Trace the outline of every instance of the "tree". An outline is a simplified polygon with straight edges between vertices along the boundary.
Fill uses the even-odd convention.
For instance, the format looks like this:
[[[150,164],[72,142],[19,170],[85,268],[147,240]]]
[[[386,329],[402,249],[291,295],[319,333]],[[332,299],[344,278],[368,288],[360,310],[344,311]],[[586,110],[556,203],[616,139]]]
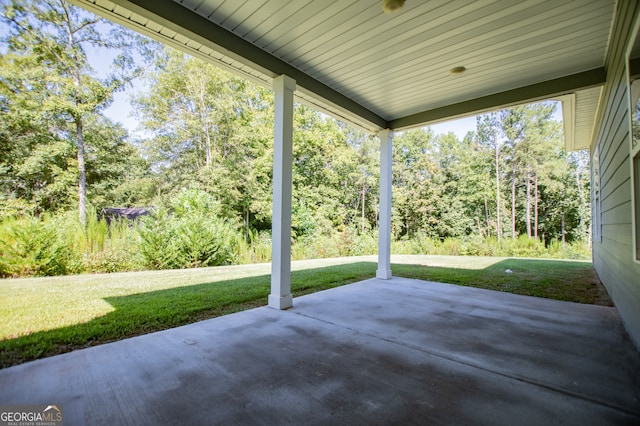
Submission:
[[[589,200],[590,196],[590,156],[587,150],[582,151],[573,152],[568,155],[568,160],[570,165],[570,169],[573,173],[573,177],[572,181],[575,182],[575,187],[577,194],[577,206],[576,211],[578,218],[578,225],[574,230],[574,240],[585,240],[590,241],[590,223],[591,219],[590,214],[591,212]]]
[[[550,238],[559,238],[567,233],[559,230],[575,217],[586,218],[584,214],[575,213],[578,205],[584,205],[586,198],[582,196],[584,189],[584,180],[575,179],[575,170],[564,151],[560,124],[552,119],[557,104],[549,102],[543,102],[514,107],[499,112],[491,116],[479,116],[477,136],[480,142],[492,147],[494,154],[493,164],[502,164],[501,170],[508,170],[511,196],[511,232],[513,239],[519,233],[524,233],[530,238]],[[502,157],[498,157],[495,143],[490,141],[497,140],[496,134],[500,134],[504,142],[501,149]],[[505,190],[496,178],[496,193]],[[496,166],[494,170],[495,175],[507,178]],[[496,205],[501,200],[496,197]]]
[[[512,226],[515,231],[516,189],[519,181],[524,184],[524,205],[525,217],[524,222],[526,233],[529,238],[538,238],[538,228],[540,195],[539,190],[541,181],[548,181],[549,173],[554,170],[554,166],[550,164],[553,158],[557,159],[561,148],[560,136],[558,123],[552,120],[555,103],[537,103],[514,107],[501,112],[501,120],[502,130],[508,142],[509,152],[509,159],[512,171]]]
[[[166,182],[162,192],[165,198],[197,181],[200,188],[215,196],[221,206],[221,214],[227,217],[242,217],[247,233],[253,220],[259,228],[270,224],[270,216],[273,122],[273,96],[267,91],[216,67],[166,47],[162,55],[159,67],[149,75],[149,90],[136,96],[134,101],[142,127],[149,136],[142,144],[142,149],[156,173]]]
[[[144,39],[132,32],[111,24],[104,20],[71,5],[65,0],[39,0],[33,1],[13,0],[2,6],[2,18],[9,24],[10,32],[6,45],[12,54],[5,60],[21,62],[16,56],[22,56],[28,59],[34,67],[32,74],[38,74],[39,81],[25,80],[21,87],[30,93],[36,99],[41,99],[42,103],[38,109],[54,127],[48,130],[53,138],[73,140],[76,152],[78,215],[81,223],[86,226],[87,188],[87,166],[86,162],[87,140],[87,122],[109,104],[113,94],[142,73],[143,66],[137,65],[132,53],[136,48],[146,59],[150,58],[150,44]],[[111,73],[104,79],[95,78],[87,59],[87,50],[91,47],[117,49],[119,53],[114,59]]]
[[[401,224],[401,231],[399,235],[410,237],[419,231],[423,231],[430,236],[436,237],[440,236],[441,231],[450,232],[446,222],[441,220],[442,207],[441,198],[443,190],[444,179],[437,161],[434,135],[431,130],[420,129],[406,132],[400,136],[394,139],[393,152],[393,182],[394,186],[393,193],[397,219]]]
[[[477,128],[476,132],[479,143],[489,149],[493,152],[493,156],[492,160],[494,169],[493,174],[495,182],[496,218],[496,234],[499,245],[502,235],[502,222],[501,211],[502,207],[501,202],[501,153],[504,143],[502,135],[498,113],[490,113],[477,117]]]
[[[123,127],[100,115],[91,115],[85,121],[85,139],[87,148],[85,154],[86,165],[87,195],[93,206],[100,210],[104,207],[113,206],[126,206],[149,205],[158,184],[150,173],[149,164],[141,155],[137,147],[128,142],[128,136],[126,131]]]
[[[362,233],[371,228],[373,223],[366,218],[367,208],[375,203],[371,201],[378,199],[376,197],[379,180],[378,173],[374,173],[379,169],[377,164],[379,160],[379,144],[370,138],[365,137],[361,139],[356,151],[358,168],[358,176],[355,188],[362,188],[358,193],[357,201],[356,205],[360,207],[360,228]]]
[[[48,101],[46,68],[38,66],[34,56],[10,52],[0,57],[0,168],[2,172],[0,180],[0,208],[4,217],[26,214],[38,215],[46,211],[65,210],[77,205],[77,191],[78,173],[75,143],[66,130],[66,123],[43,107]],[[94,114],[87,117],[84,123],[84,132],[86,140],[86,171],[88,196],[95,207],[104,207],[113,203],[129,205],[136,202],[143,194],[134,188],[139,179],[148,179],[148,166],[128,140],[124,129],[98,114]],[[125,197],[121,185],[130,186]]]
[[[375,226],[377,219],[377,203],[379,163],[379,148],[377,142],[360,131],[349,128],[333,119],[302,105],[297,105],[294,110],[293,173],[293,217],[294,229],[297,237],[318,235],[329,236],[336,232],[367,232]]]
[[[450,221],[456,223],[456,236],[461,236],[473,233],[483,236],[489,236],[490,226],[489,220],[490,214],[489,200],[494,196],[491,175],[492,168],[491,164],[494,154],[481,145],[478,141],[475,133],[470,133],[461,141],[451,132],[450,134],[438,136],[438,143],[439,163],[446,177],[444,186],[443,199],[443,206],[449,211]]]

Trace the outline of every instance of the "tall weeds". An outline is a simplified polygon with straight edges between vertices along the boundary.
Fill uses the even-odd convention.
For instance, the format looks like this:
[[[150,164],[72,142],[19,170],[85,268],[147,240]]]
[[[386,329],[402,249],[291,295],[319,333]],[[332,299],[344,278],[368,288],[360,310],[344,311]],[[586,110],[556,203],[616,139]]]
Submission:
[[[172,215],[162,209],[153,217],[148,217],[139,222],[115,221],[109,225],[95,217],[90,217],[87,228],[83,230],[74,214],[39,218],[7,219],[0,223],[0,277],[11,277],[128,271],[146,269],[164,269],[187,268],[231,264],[267,262],[271,260],[271,237],[269,232],[251,232],[248,239],[231,223],[215,215],[202,213],[206,210],[192,208],[188,206]],[[590,259],[590,249],[583,243],[564,244],[555,240],[546,245],[541,241],[521,236],[516,239],[503,238],[499,245],[496,239],[471,236],[441,240],[419,233],[412,238],[392,242],[392,254],[474,255],[481,256],[538,257]],[[328,235],[319,233],[305,236],[292,244],[292,260],[302,259],[377,254],[377,231],[360,232],[349,228]]]

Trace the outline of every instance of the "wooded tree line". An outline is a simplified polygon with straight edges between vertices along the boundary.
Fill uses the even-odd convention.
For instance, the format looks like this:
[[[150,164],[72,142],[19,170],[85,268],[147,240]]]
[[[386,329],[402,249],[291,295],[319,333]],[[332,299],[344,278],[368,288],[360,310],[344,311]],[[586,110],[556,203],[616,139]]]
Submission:
[[[396,206],[397,229],[404,235],[422,231],[441,238],[474,234],[498,238],[515,238],[520,235],[547,241],[554,239],[564,241],[587,240],[590,224],[588,199],[589,189],[588,152],[567,153],[563,150],[562,124],[552,118],[558,104],[550,102],[520,106],[493,113],[478,116],[476,130],[469,133],[461,142],[452,134],[436,136],[427,131],[408,132],[395,140],[394,160],[395,172],[394,198]]]
[[[588,187],[588,155],[581,153],[566,154],[563,148],[562,125],[552,118],[558,104],[548,102],[516,107],[478,117],[476,129],[461,141],[454,134],[436,135],[429,129],[409,131],[394,137],[393,227],[396,238],[409,237],[421,232],[433,238],[459,237],[472,234],[512,238],[520,235],[547,240],[553,239],[574,241],[587,238],[589,226]],[[141,143],[141,150],[166,187],[160,193],[195,185],[216,197],[228,218],[242,219],[246,229],[261,230],[270,229],[273,101],[271,92],[178,52],[165,50],[161,67],[150,74],[150,90],[136,98],[137,112],[148,137]],[[293,216],[294,238],[317,233],[330,233],[350,227],[362,233],[376,228],[378,223],[379,143],[373,136],[347,126],[302,105],[297,105],[294,112],[294,207]]]
[[[75,209],[82,226],[103,207],[149,206],[175,208],[172,201],[186,189],[200,191],[216,200],[216,214],[234,224],[249,240],[271,228],[271,179],[273,156],[273,95],[269,90],[177,51],[165,48],[59,0],[3,2],[3,22],[9,28],[0,51],[0,210],[3,218],[63,213]],[[519,236],[546,241],[587,241],[590,227],[588,160],[587,153],[564,153],[561,124],[552,119],[556,104],[548,102],[516,107],[478,117],[476,129],[460,141],[454,134],[436,135],[428,128],[395,135],[393,157],[393,234],[397,240],[427,237],[437,240],[468,237],[510,239]],[[338,235],[373,235],[378,225],[379,143],[376,138],[302,105],[295,105],[292,240],[299,242]],[[145,78],[148,90],[134,94],[133,103],[141,128],[137,138],[102,114],[116,91],[125,89],[135,78]],[[112,67],[100,78],[86,57],[91,48],[115,52]]]

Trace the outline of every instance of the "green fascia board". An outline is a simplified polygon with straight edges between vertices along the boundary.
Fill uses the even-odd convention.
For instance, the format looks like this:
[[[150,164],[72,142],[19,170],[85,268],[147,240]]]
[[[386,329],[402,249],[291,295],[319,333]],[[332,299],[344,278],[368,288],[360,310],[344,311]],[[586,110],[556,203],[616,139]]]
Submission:
[[[605,68],[598,68],[587,71],[510,90],[417,113],[390,121],[389,126],[393,129],[406,129],[423,125],[476,114],[524,103],[547,99],[571,93],[577,90],[604,85],[606,79]]]

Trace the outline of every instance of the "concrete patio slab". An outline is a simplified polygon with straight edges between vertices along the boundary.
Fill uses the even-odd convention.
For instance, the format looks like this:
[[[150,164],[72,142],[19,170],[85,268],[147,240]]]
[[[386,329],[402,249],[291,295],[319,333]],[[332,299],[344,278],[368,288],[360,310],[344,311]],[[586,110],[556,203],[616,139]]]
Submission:
[[[297,298],[292,309],[285,311],[260,308],[0,370],[0,404],[55,404],[63,409],[65,425],[349,424],[522,425],[640,425],[640,355],[628,338],[614,308],[569,303],[416,280],[394,278],[390,280],[374,279]]]

